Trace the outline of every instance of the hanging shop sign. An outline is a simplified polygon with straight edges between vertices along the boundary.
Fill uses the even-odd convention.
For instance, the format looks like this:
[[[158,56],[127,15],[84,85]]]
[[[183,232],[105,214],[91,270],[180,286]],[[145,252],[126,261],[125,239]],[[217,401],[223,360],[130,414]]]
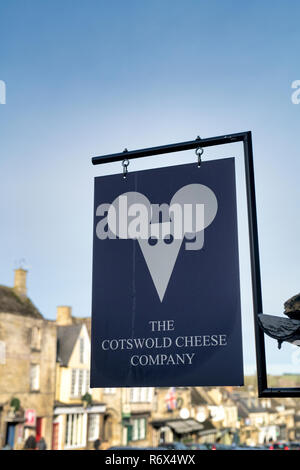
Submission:
[[[25,426],[30,426],[34,427],[36,424],[36,411],[33,409],[26,409],[25,412]]]
[[[92,324],[91,387],[99,387],[243,385],[243,371],[236,193],[234,157],[201,162],[202,151],[197,153],[199,161],[195,163],[134,172],[127,171],[129,160],[123,163],[124,177],[119,174],[95,178]]]

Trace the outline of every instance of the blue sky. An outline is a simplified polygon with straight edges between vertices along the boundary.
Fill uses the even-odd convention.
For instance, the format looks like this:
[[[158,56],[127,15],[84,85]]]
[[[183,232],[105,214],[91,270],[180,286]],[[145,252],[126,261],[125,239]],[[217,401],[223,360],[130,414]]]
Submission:
[[[299,59],[300,38],[299,25],[300,4],[295,1],[229,1],[176,0],[152,1],[52,0],[3,0],[0,5],[0,80],[5,81],[7,89],[6,104],[0,106],[0,211],[1,217],[0,284],[12,285],[14,264],[24,257],[30,270],[28,279],[29,295],[46,318],[54,318],[57,304],[72,305],[75,316],[90,315],[91,292],[93,194],[93,176],[120,171],[120,164],[111,164],[106,167],[91,167],[90,158],[95,155],[192,139],[199,135],[205,137],[249,130],[253,132],[264,307],[266,313],[281,314],[283,301],[300,291],[299,208],[300,194],[299,175],[300,165],[298,141],[300,118],[300,105],[291,104],[292,82],[300,78]],[[242,170],[238,170],[241,197],[239,203],[245,365],[252,366],[255,362],[247,245],[243,191]],[[267,340],[270,371],[299,370],[297,351],[287,344],[279,353],[274,342]],[[169,163],[170,158],[163,157],[158,162],[156,158],[130,164],[130,170]],[[173,162],[193,161],[193,154],[173,156]],[[228,154],[228,148],[207,152],[212,158]],[[232,147],[232,154],[240,155],[240,149]]]

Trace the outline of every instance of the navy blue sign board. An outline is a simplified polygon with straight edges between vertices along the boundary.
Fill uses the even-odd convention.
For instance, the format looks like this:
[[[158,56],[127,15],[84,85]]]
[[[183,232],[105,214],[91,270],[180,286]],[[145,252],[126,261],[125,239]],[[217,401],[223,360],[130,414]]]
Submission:
[[[91,387],[208,386],[243,385],[243,368],[236,196],[234,158],[226,158],[202,163],[199,169],[195,163],[128,173],[125,181],[120,174],[95,178],[93,272],[91,378]],[[143,234],[148,226],[148,236]]]

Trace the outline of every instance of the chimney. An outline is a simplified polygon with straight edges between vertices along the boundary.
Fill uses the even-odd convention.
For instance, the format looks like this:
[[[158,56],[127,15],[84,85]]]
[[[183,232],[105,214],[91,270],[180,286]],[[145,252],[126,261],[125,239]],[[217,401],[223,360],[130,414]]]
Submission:
[[[57,309],[57,316],[56,321],[57,325],[64,326],[71,325],[73,324],[72,317],[72,308],[69,306],[58,306]]]
[[[14,289],[19,296],[22,297],[27,297],[27,289],[26,285],[27,271],[22,268],[19,268],[15,270],[14,284]]]

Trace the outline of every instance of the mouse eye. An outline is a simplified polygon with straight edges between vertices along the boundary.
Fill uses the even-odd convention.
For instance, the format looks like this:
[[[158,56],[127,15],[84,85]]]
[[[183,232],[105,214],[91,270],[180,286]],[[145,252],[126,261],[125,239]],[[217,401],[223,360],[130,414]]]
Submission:
[[[158,240],[156,237],[153,236],[148,239],[148,244],[151,246],[155,246],[157,244]]]

